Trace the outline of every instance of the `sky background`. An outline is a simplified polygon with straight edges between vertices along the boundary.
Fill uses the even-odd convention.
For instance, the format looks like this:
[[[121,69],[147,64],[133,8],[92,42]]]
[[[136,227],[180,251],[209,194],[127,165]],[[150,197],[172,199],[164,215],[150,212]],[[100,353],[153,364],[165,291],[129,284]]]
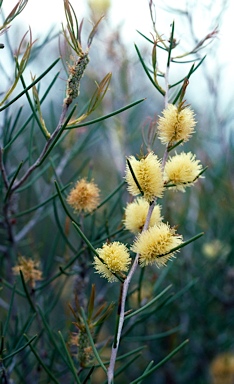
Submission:
[[[216,17],[220,10],[225,8],[223,22],[220,28],[220,32],[219,39],[223,50],[231,46],[232,40],[231,28],[232,22],[232,16],[234,13],[234,2],[223,0],[186,0],[181,0],[176,2],[173,0],[155,1],[157,8],[157,21],[158,29],[165,31],[174,18],[175,22],[180,18],[179,14],[165,12],[167,6],[177,7],[182,10],[185,10],[187,5],[192,8],[195,3],[193,10],[193,17],[197,36],[201,38],[210,31],[210,27],[216,26]],[[148,0],[111,0],[111,6],[108,13],[107,18],[111,25],[124,25],[123,30],[125,34],[126,40],[131,41],[136,37],[136,29],[140,29],[150,33],[151,27],[148,4]],[[65,21],[64,15],[63,0],[42,0],[38,1],[30,0],[21,15],[17,19],[19,23],[24,23],[26,28],[30,25],[35,35],[45,33],[54,25],[58,31],[61,27],[61,23]],[[89,11],[88,2],[84,0],[70,0],[73,6],[79,19],[84,17],[89,18]],[[6,15],[16,3],[16,0],[4,0],[2,9]]]
[[[219,29],[219,35],[209,47],[204,50],[204,54],[207,54],[207,68],[217,77],[217,71],[221,69],[222,83],[222,91],[227,97],[222,101],[224,108],[228,98],[233,97],[233,81],[229,81],[233,78],[232,49],[233,45],[232,28],[234,9],[234,2],[229,0],[182,0],[178,1],[170,0],[155,0],[156,8],[156,21],[158,31],[169,37],[170,31],[170,26],[173,20],[175,21],[175,35],[180,44],[182,52],[187,48],[192,48],[188,36],[188,23],[187,18],[181,15],[187,8],[192,10],[192,15],[194,32],[198,40],[203,38],[214,29],[217,25]],[[137,29],[149,37],[152,29],[148,4],[148,0],[111,0],[111,6],[106,16],[105,27],[106,34],[111,28],[119,26],[122,32],[124,42],[128,45],[130,54],[136,55],[134,48],[134,43],[142,42],[142,38],[136,31]],[[63,0],[29,0],[27,6],[17,18],[13,24],[23,24],[25,32],[31,26],[34,39],[46,34],[51,27],[54,26],[54,31],[61,31],[61,24],[65,22]],[[71,0],[79,21],[84,17],[87,25],[91,15],[87,0]],[[16,0],[3,0],[3,7],[4,15],[7,15],[16,3]],[[168,13],[167,7],[175,7],[175,4],[182,12],[173,11]],[[218,24],[217,19],[221,11],[223,13],[221,20]],[[22,38],[21,34],[15,43],[16,48]],[[0,57],[4,57],[4,51]]]

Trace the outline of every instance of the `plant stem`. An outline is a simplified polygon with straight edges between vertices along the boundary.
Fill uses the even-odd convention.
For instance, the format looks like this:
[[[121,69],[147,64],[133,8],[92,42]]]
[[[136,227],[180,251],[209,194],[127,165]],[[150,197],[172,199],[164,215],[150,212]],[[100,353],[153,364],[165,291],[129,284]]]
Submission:
[[[56,138],[60,131],[69,106],[65,104],[63,107],[62,111],[57,128],[55,130],[51,136],[46,143],[40,155],[36,161],[30,166],[26,172],[18,182],[12,187],[11,192],[12,192],[19,188],[23,183],[38,166],[40,165],[43,158],[47,152],[51,144]]]
[[[129,286],[132,278],[137,268],[138,264],[139,256],[139,252],[136,256],[132,266],[128,275],[123,284],[122,294],[121,301],[119,319],[117,335],[115,345],[112,346],[112,349],[110,361],[107,374],[108,378],[108,384],[109,384],[113,383],[114,371],[115,363],[118,351],[121,335],[124,322],[125,312],[125,305]],[[150,220],[156,201],[156,198],[150,205],[145,223],[143,228],[142,231],[143,232],[148,229],[149,224]]]

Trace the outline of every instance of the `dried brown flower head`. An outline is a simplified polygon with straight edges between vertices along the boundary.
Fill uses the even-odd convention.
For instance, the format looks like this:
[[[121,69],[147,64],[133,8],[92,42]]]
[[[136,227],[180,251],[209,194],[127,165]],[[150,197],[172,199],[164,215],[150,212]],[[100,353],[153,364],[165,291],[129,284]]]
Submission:
[[[20,271],[22,271],[24,278],[25,282],[29,282],[30,286],[33,288],[35,287],[36,281],[42,280],[42,272],[39,268],[39,263],[41,262],[30,259],[26,259],[25,257],[21,256],[19,258],[19,264],[12,268],[12,270],[15,275],[20,273]]]
[[[100,190],[96,184],[93,181],[89,182],[85,179],[83,178],[77,182],[75,186],[70,192],[67,198],[68,203],[75,211],[80,212],[82,211],[91,213],[94,209],[96,209],[99,203],[99,200]]]

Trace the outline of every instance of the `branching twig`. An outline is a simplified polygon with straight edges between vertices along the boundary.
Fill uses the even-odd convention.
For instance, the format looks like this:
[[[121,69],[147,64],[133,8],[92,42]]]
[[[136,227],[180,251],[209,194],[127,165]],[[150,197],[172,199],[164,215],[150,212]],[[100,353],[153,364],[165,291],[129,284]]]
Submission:
[[[36,161],[30,166],[26,172],[18,182],[12,187],[11,192],[13,192],[21,186],[24,182],[31,174],[41,163],[48,150],[50,146],[54,141],[57,137],[61,129],[69,106],[67,105],[63,105],[63,108],[61,116],[57,127],[51,136],[46,143],[40,155]]]
[[[2,176],[5,187],[7,190],[9,187],[9,182],[7,178],[5,167],[3,161],[3,150],[4,149],[0,148],[0,169]]]
[[[115,362],[116,360],[118,349],[120,341],[122,330],[124,322],[125,312],[125,305],[128,292],[128,289],[133,276],[137,268],[139,259],[139,252],[136,256],[132,266],[128,275],[123,284],[123,288],[122,291],[119,318],[118,328],[117,335],[115,345],[112,346],[111,358],[110,359],[110,364],[108,368],[108,383],[110,384],[113,382]],[[154,207],[156,203],[156,198],[150,205],[145,223],[143,228],[142,231],[143,232],[148,229],[150,220]]]

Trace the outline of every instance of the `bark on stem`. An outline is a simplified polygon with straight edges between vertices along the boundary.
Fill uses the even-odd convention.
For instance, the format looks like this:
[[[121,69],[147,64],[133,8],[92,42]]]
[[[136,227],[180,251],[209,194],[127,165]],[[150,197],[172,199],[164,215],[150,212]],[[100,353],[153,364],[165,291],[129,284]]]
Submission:
[[[108,384],[109,384],[113,383],[114,371],[115,363],[118,351],[121,335],[124,322],[125,310],[125,305],[129,286],[132,278],[135,272],[138,265],[139,256],[139,252],[136,256],[132,266],[128,275],[123,284],[122,296],[121,300],[120,317],[118,327],[116,342],[116,347],[112,346],[111,358],[110,359],[110,364],[108,368],[108,374],[107,372],[108,380]],[[142,232],[148,229],[149,224],[150,220],[154,207],[156,203],[156,198],[150,205],[145,223]]]
[[[63,108],[58,125],[57,127],[49,139],[46,143],[39,157],[38,158],[31,167],[29,167],[25,174],[22,177],[12,188],[11,191],[12,192],[19,188],[22,184],[30,175],[34,170],[35,169],[40,165],[41,161],[49,148],[51,144],[58,134],[60,130],[62,125],[69,106],[67,105],[63,105]]]

